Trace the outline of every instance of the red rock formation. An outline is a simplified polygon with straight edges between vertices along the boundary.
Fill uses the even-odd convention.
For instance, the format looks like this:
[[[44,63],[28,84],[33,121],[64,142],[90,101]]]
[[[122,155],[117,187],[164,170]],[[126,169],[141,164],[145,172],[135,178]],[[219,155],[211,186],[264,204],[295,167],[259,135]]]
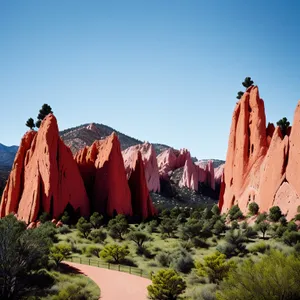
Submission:
[[[221,184],[221,190],[219,206],[223,212],[227,212],[233,205],[238,204],[243,213],[248,213],[248,204],[254,201],[260,206],[260,212],[268,211],[273,206],[278,205],[289,221],[297,212],[297,208],[300,204],[300,178],[298,174],[300,173],[300,101],[297,107],[294,118],[293,127],[287,131],[287,135],[283,138],[281,131],[278,127],[276,129],[273,124],[269,124],[266,129],[265,124],[264,101],[260,99],[257,87],[250,87],[243,96],[236,107],[233,115],[226,162],[224,172],[225,180]]]
[[[132,154],[140,150],[141,153],[145,171],[145,175],[149,191],[160,192],[160,186],[159,173],[155,150],[153,146],[148,142],[143,144],[130,147],[123,151],[122,152],[124,162],[127,175],[128,179],[130,171],[131,173],[132,160],[136,156]]]
[[[24,162],[27,151],[30,149],[33,139],[36,134],[37,133],[31,130],[24,134],[22,139],[17,153],[15,157],[14,163],[5,188],[3,192],[2,197],[0,208],[0,217],[5,216],[12,212],[16,213],[18,210],[18,206],[21,196],[23,190],[24,172]]]
[[[103,140],[95,141],[90,147],[86,147],[78,152],[75,157],[87,191],[91,201],[91,210],[112,216],[116,213],[128,215],[132,215],[131,198],[130,190],[128,185],[119,141],[116,134],[114,133]]]
[[[142,158],[141,152],[137,150],[138,151],[131,151],[131,158],[128,157],[128,160],[131,162],[129,166],[128,179],[128,183],[130,188],[132,199],[132,206],[134,215],[140,216],[144,219],[154,215],[156,211],[153,205],[149,192],[145,176],[144,164]]]
[[[157,161],[159,169],[160,176],[165,179],[169,179],[169,172],[173,171],[178,168],[183,167],[187,159],[191,157],[190,152],[186,149],[177,150],[170,148],[160,153],[157,157]]]
[[[2,217],[13,211],[17,212],[18,218],[28,223],[36,220],[40,212],[47,212],[54,218],[59,217],[63,212],[68,204],[72,206],[75,211],[79,211],[84,216],[89,214],[89,204],[84,185],[77,166],[68,147],[64,145],[58,134],[58,128],[56,119],[51,113],[43,121],[40,128],[37,133],[31,131],[25,134],[15,159],[14,165],[4,192],[2,198],[0,212]]]

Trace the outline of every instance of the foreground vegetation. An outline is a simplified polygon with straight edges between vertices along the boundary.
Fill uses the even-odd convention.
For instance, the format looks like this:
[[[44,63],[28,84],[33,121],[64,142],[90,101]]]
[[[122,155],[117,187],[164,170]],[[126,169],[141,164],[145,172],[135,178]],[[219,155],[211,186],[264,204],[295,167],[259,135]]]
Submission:
[[[288,223],[278,207],[271,208],[268,214],[258,214],[259,207],[253,202],[249,207],[249,212],[248,216],[243,216],[238,206],[233,206],[227,215],[221,215],[217,205],[210,208],[176,208],[161,211],[158,217],[138,224],[132,223],[125,216],[119,215],[110,220],[104,220],[103,216],[95,213],[88,219],[80,218],[75,226],[66,224],[59,229],[57,245],[70,248],[73,258],[104,262],[117,265],[136,267],[153,279],[153,283],[149,288],[150,299],[229,299],[299,299],[300,295],[297,291],[298,281],[296,276],[300,262],[300,236],[296,222],[300,219],[298,214],[294,220]],[[64,223],[69,223],[68,214],[64,214]],[[264,280],[260,280],[263,273]]]
[[[61,300],[66,299],[73,300],[98,299],[100,292],[98,286],[93,282],[82,275],[76,273],[75,269],[67,268],[60,264],[61,260],[69,255],[68,251],[60,245],[53,245],[58,241],[56,237],[57,232],[55,227],[51,222],[47,222],[35,229],[26,229],[25,223],[18,221],[12,214],[0,220],[0,299],[13,300],[19,300],[26,299],[35,300],[39,299],[56,300]]]

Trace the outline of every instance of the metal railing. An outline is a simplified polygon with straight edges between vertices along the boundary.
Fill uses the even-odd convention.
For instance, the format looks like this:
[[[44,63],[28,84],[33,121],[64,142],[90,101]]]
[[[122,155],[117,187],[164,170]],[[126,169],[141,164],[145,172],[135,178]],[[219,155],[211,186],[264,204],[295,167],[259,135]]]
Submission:
[[[141,269],[135,267],[118,264],[109,263],[99,260],[89,258],[79,257],[71,257],[69,258],[64,260],[67,261],[87,265],[94,266],[99,268],[103,268],[127,273],[146,278],[151,279],[152,273],[152,272],[148,273]]]

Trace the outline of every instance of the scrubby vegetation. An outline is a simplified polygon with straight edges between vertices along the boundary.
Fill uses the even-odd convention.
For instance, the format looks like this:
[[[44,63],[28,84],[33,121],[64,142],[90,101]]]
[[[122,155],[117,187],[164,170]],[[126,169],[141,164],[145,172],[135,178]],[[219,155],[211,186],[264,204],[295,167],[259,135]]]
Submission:
[[[45,276],[43,287],[37,287],[29,281],[25,289],[19,291],[25,299],[35,291],[42,291],[47,294],[46,299],[62,299],[68,295],[81,295],[82,291],[88,298],[71,298],[64,299],[92,299],[97,296],[80,280],[53,290],[52,286],[60,287],[59,278],[66,278],[67,274],[59,276],[63,260],[72,258],[93,264],[152,278],[153,283],[149,289],[149,298],[154,299],[248,299],[253,294],[255,299],[266,299],[267,289],[274,288],[274,294],[271,299],[298,299],[297,289],[292,288],[299,283],[296,277],[300,263],[300,234],[295,220],[288,222],[277,207],[270,208],[269,214],[259,212],[259,208],[253,201],[248,207],[249,215],[244,217],[238,206],[233,206],[227,214],[221,214],[218,207],[181,208],[177,207],[170,210],[162,210],[156,217],[137,224],[122,214],[108,220],[96,212],[89,219],[79,218],[75,224],[67,213],[62,214],[69,224],[56,229],[45,214],[41,214],[40,220],[45,223],[37,229],[25,230],[25,225],[11,216],[0,220],[1,240],[0,247],[4,252],[8,243],[15,247],[13,253],[27,254],[28,266],[20,270],[20,274],[26,273],[30,277]],[[14,266],[18,264],[18,255],[8,256]],[[266,290],[266,294],[258,295],[258,290]],[[12,281],[5,277],[0,283]],[[261,271],[265,280],[259,280]],[[18,250],[20,244],[26,249]],[[274,273],[278,281],[274,284]],[[286,272],[292,277],[286,278]],[[251,281],[250,274],[255,280]],[[40,251],[34,252],[37,247]]]

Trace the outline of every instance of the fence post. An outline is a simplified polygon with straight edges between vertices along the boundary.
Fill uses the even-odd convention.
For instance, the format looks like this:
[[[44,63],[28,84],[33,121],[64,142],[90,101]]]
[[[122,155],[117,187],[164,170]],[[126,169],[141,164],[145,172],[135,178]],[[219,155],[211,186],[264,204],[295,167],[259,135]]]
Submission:
[[[90,264],[90,258],[89,260],[89,266]]]
[[[99,267],[99,260],[98,262],[98,269]]]
[[[141,268],[141,276],[142,278],[143,271]]]
[[[110,269],[110,263],[108,263],[108,269]]]
[[[80,265],[82,263],[81,256],[80,258]]]
[[[120,263],[118,266],[118,271],[120,271]]]
[[[131,275],[131,266],[129,266],[129,272]]]
[[[71,255],[71,262],[73,262],[73,257]]]

